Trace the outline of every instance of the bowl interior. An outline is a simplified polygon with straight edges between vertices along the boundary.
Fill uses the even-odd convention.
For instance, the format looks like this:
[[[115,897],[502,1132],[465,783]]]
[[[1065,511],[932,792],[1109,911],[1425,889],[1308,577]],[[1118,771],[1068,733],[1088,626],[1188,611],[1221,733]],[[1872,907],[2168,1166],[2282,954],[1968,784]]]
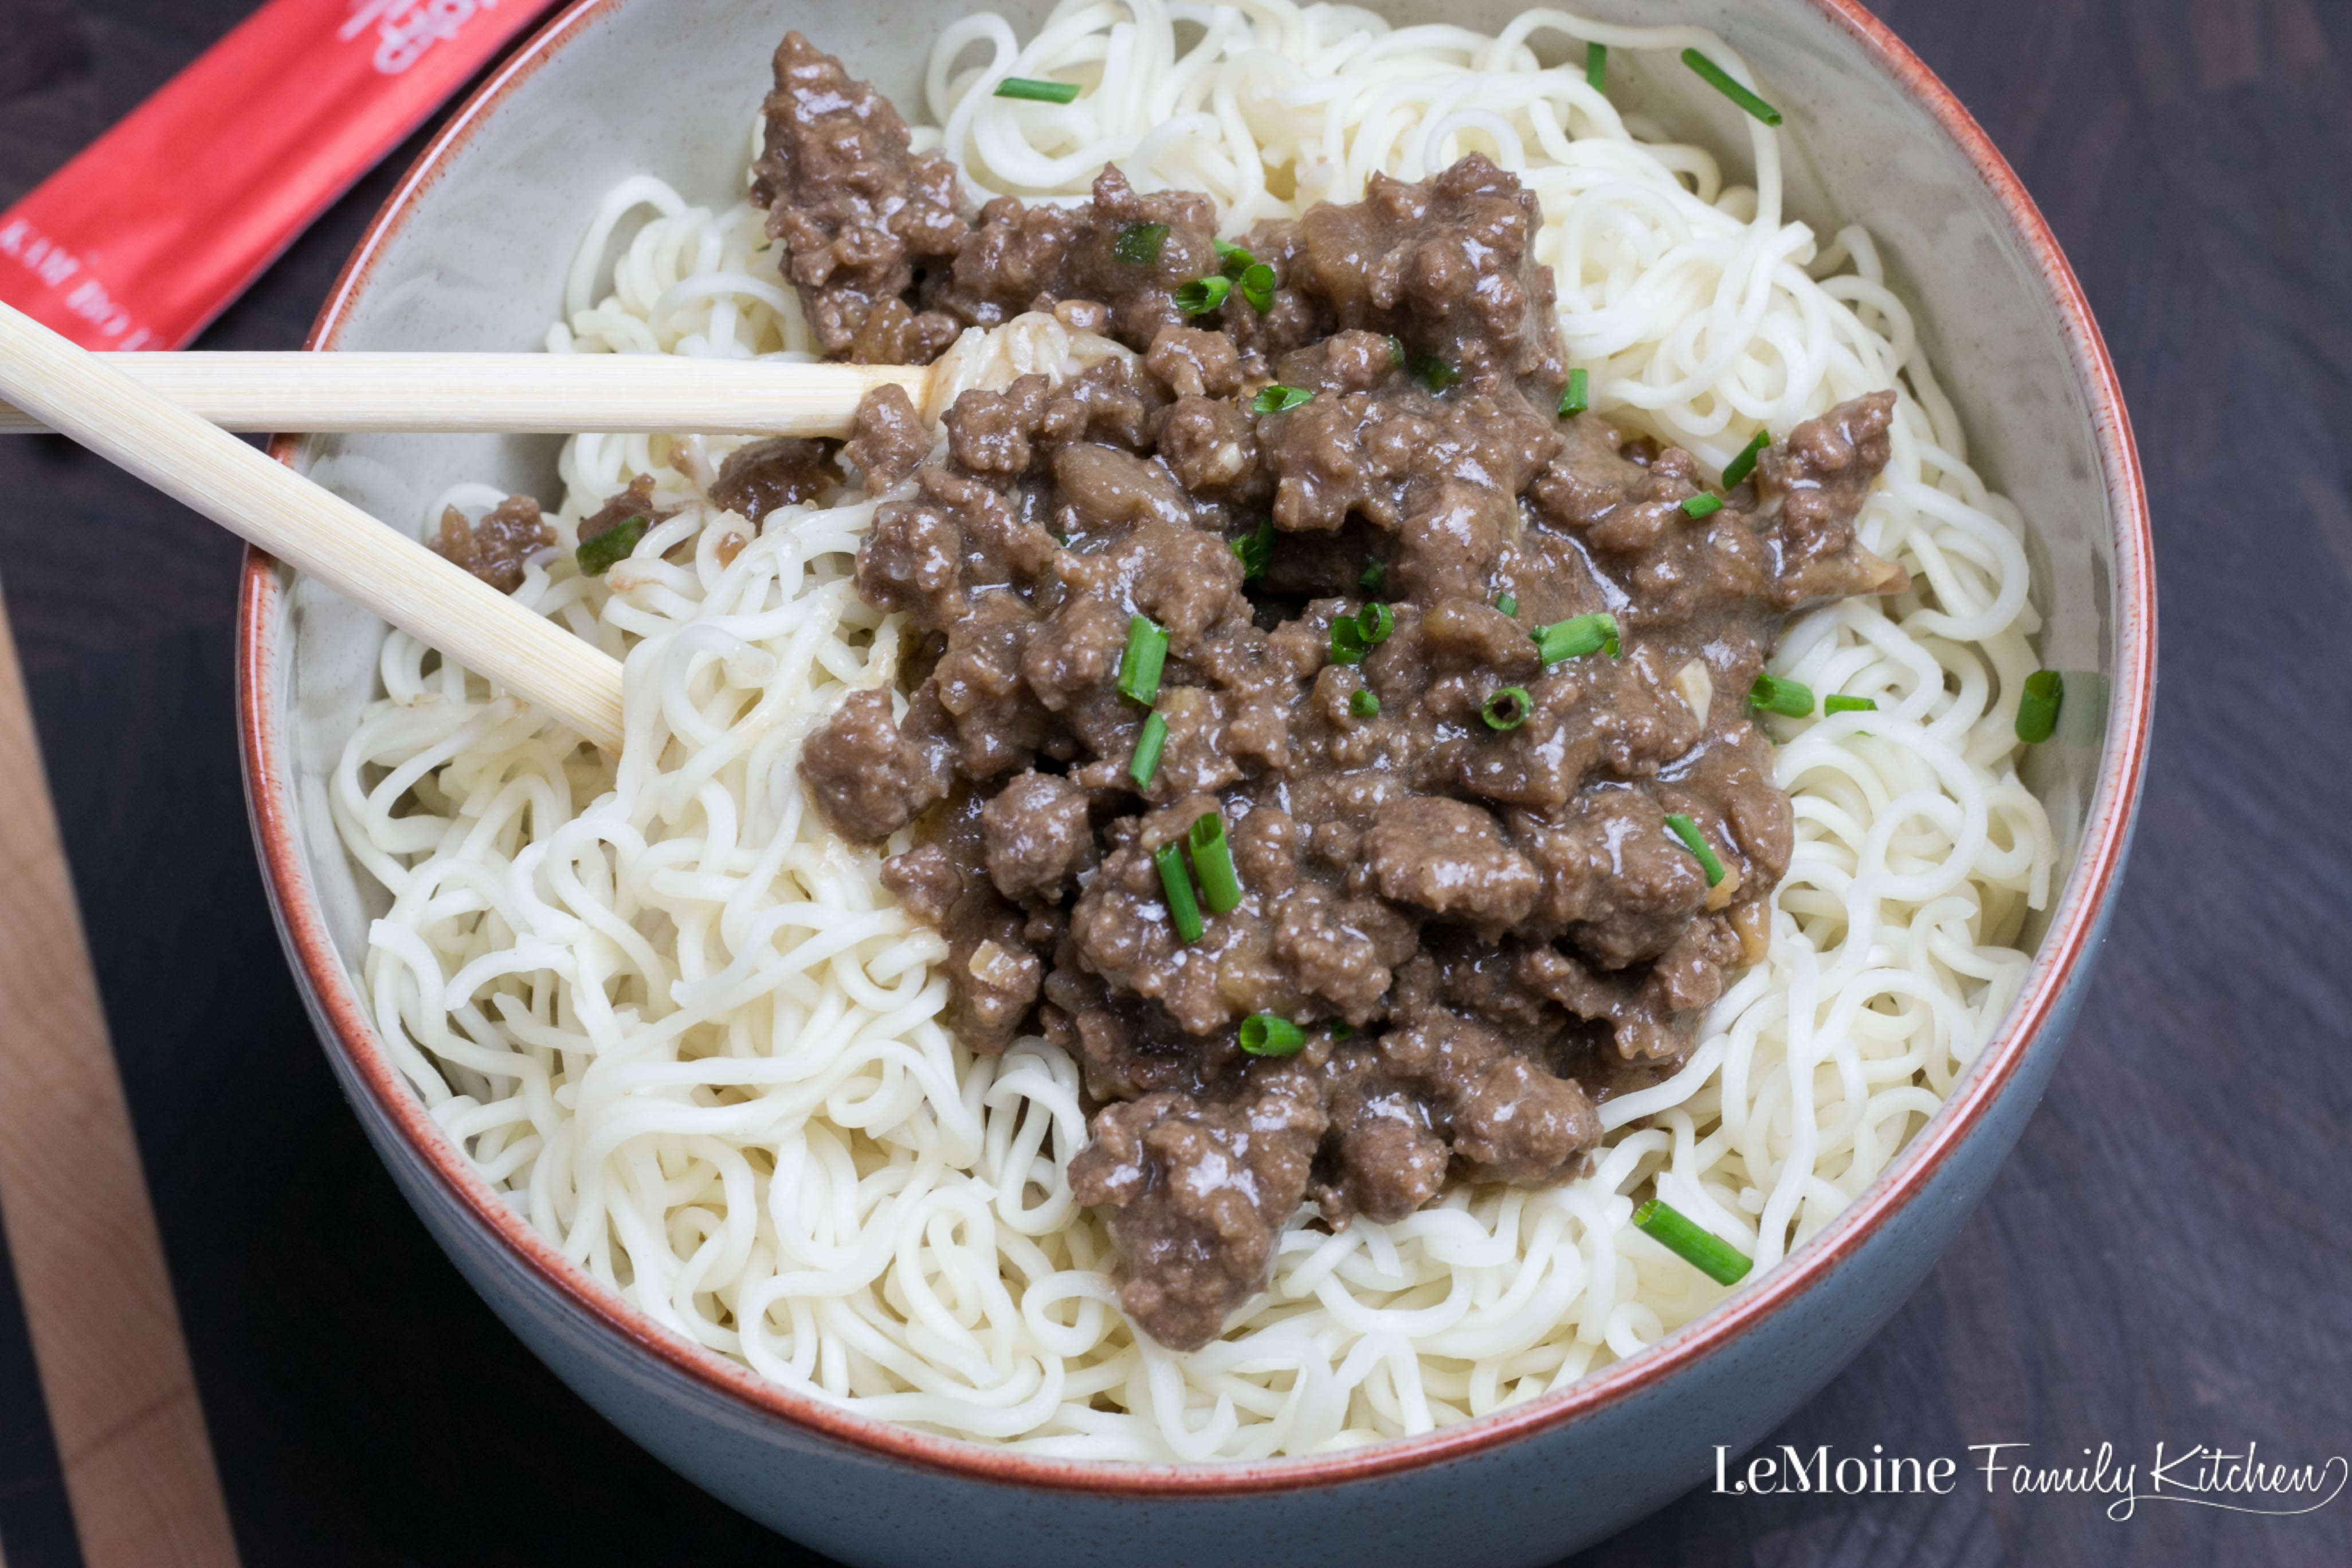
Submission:
[[[2035,940],[2102,886],[2078,852],[2095,816],[2102,858],[2117,847],[2136,774],[2114,763],[2144,729],[2146,627],[2120,593],[2146,525],[2116,499],[2134,492],[2113,461],[2118,430],[2096,395],[2101,365],[2070,328],[2060,302],[2073,287],[2062,265],[2017,229],[1971,153],[1949,135],[1909,81],[1886,68],[1852,16],[1824,0],[1676,0],[1675,16],[1714,28],[1743,52],[1789,117],[1790,210],[1824,235],[1860,220],[1876,238],[1971,438],[1970,458],[2026,514],[2046,664],[2070,672],[2069,722],[2058,743],[2036,749],[2028,774],[2056,829],[2065,892],[2029,934]],[[543,343],[576,242],[604,190],[630,174],[657,174],[694,203],[734,201],[771,54],[786,25],[841,56],[916,116],[929,40],[966,8],[953,0],[803,0],[787,14],[760,0],[602,0],[567,17],[559,45],[475,107],[401,191],[327,310],[320,346],[347,350],[529,350]],[[273,889],[292,927],[321,932],[339,963],[312,963],[306,977],[325,1018],[356,1019],[368,922],[386,901],[343,855],[327,804],[331,775],[360,709],[374,693],[382,623],[318,584],[284,577],[263,588],[262,653],[240,670],[265,809]],[[393,526],[417,531],[428,499],[454,481],[477,479],[555,500],[554,437],[383,436],[307,439],[292,449],[296,466]],[[1717,152],[1729,176],[1748,178],[1738,112],[1677,65],[1612,58],[1612,96]],[[1389,0],[1377,7],[1399,22],[1443,20],[1493,32],[1518,9],[1508,0]],[[1658,8],[1640,0],[1601,0],[1580,8],[1596,18],[1655,24]],[[365,1026],[344,1024],[330,1048],[382,1058]],[[1048,6],[1024,0],[1002,7],[1025,37]]]

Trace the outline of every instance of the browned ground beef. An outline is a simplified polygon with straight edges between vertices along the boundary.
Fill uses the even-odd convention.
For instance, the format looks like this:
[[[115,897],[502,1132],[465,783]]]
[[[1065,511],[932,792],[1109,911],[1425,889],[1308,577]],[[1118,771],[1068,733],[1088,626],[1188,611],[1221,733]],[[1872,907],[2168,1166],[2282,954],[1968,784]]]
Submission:
[[[1549,1184],[1575,1175],[1600,1137],[1595,1103],[1676,1068],[1730,973],[1760,955],[1793,825],[1746,699],[1787,616],[1845,595],[1899,589],[1904,574],[1857,543],[1852,520],[1886,457],[1891,394],[1859,399],[1799,428],[1730,493],[1707,491],[1690,455],[1555,409],[1564,380],[1547,274],[1528,254],[1537,208],[1509,175],[1475,156],[1419,184],[1375,178],[1367,198],[1248,237],[1278,284],[1262,313],[1235,288],[1214,312],[1182,317],[1173,287],[1218,271],[1204,198],[1136,195],[1107,169],[1088,206],[895,216],[948,188],[887,104],[794,37],[780,51],[764,176],[794,279],[834,353],[858,353],[856,311],[982,324],[1082,300],[1143,362],[1108,361],[1058,389],[1037,377],[961,397],[945,417],[948,455],[877,514],[857,562],[861,595],[920,634],[903,723],[887,692],[857,694],[806,745],[803,775],[838,828],[865,842],[919,828],[885,879],[948,937],[951,1026],[982,1052],[1037,1030],[1081,1061],[1095,1139],[1069,1172],[1081,1200],[1108,1207],[1134,1321],[1169,1345],[1198,1346],[1265,1280],[1280,1228],[1308,1200],[1328,1224],[1402,1218],[1456,1180]],[[1243,894],[1189,942],[1177,932],[1153,855],[1207,813],[1223,815]],[[879,489],[919,460],[910,414],[873,399],[847,455]],[[1165,628],[1168,662],[1150,708],[1116,686],[1133,618]],[[1545,663],[1533,632],[1593,612],[1612,615],[1622,647]],[[1244,1053],[1238,1027],[1260,1013],[1305,1027],[1305,1047],[1286,1058]],[[1333,626],[1382,603],[1394,626],[1358,663],[1337,657]],[[1154,264],[1118,261],[1119,237],[1139,222],[1167,226]],[[1725,868],[1716,885],[1666,823],[1686,816]],[[1147,785],[1129,768],[1152,712],[1167,734]],[[1523,722],[1497,730],[1481,713],[1504,688],[1524,690]],[[1302,406],[1260,414],[1252,397],[1269,382],[1313,394]],[[1273,541],[1254,579],[1237,548],[1270,519]],[[852,274],[835,255],[850,222],[864,223]]]
[[[642,475],[607,499],[597,510],[583,517],[578,525],[575,537],[583,544],[634,520],[641,520],[647,529],[673,514],[654,506],[652,477]]]
[[[833,456],[835,443],[787,437],[777,437],[750,443],[730,454],[709,489],[709,500],[758,526],[768,514],[789,506],[816,503],[840,485],[842,476]]]
[[[454,506],[444,510],[435,547],[441,554],[502,593],[513,593],[522,583],[525,563],[532,553],[556,543],[555,531],[542,517],[538,501],[528,495],[507,497],[474,525]]]

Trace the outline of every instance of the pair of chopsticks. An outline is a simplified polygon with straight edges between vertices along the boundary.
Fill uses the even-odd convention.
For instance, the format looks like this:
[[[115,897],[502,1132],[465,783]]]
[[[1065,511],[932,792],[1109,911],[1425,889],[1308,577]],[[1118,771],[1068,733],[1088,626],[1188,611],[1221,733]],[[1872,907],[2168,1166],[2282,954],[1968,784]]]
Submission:
[[[232,436],[230,430],[291,432],[478,431],[701,431],[811,437],[845,437],[864,393],[886,382],[902,385],[919,408],[925,404],[929,373],[920,368],[798,364],[641,355],[253,353],[92,354],[13,309],[0,304],[0,433],[46,428],[63,434],[299,571],[334,588],[511,692],[557,715],[593,743],[617,752],[622,743],[620,662],[510,599],[421,544]]]

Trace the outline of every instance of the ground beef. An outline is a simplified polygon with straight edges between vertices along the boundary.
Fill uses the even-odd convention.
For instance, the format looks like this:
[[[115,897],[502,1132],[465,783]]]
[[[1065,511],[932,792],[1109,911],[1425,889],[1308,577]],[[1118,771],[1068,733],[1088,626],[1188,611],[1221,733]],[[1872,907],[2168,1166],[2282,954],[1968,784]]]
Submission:
[[[630,521],[642,521],[648,529],[674,513],[656,507],[653,502],[653,481],[650,476],[641,475],[622,490],[613,495],[594,512],[582,518],[576,531],[576,539],[583,544]]]
[[[1263,1287],[1281,1227],[1304,1196],[1316,1153],[1328,1125],[1321,1086],[1306,1071],[1278,1067],[1257,1074],[1230,1097],[1206,1102],[1189,1094],[1166,1090],[1106,1108],[1094,1118],[1094,1142],[1070,1163],[1072,1190],[1082,1203],[1109,1207],[1112,1237],[1133,1272],[1121,1298],[1128,1310],[1166,1343],[1194,1347],[1217,1336],[1230,1310]]]
[[[845,836],[868,842],[887,837],[947,795],[950,758],[942,743],[902,731],[893,719],[891,692],[881,689],[854,691],[803,746],[799,770],[826,816]]]
[[[955,339],[958,323],[939,312],[911,310],[903,297],[914,285],[916,266],[953,258],[968,235],[968,226],[956,209],[956,171],[945,158],[914,156],[905,122],[888,102],[795,33],[789,33],[773,58],[775,89],[765,100],[765,151],[754,167],[753,200],[771,206],[768,233],[783,243],[790,279],[802,290],[807,320],[827,353],[870,363],[927,363]]]
[[[888,384],[866,394],[856,412],[853,435],[842,453],[858,470],[868,493],[878,494],[895,487],[928,456],[933,445],[932,437],[903,388]]]
[[[543,518],[537,500],[524,494],[506,497],[477,523],[470,524],[456,507],[445,508],[435,545],[440,554],[502,593],[512,593],[521,584],[526,563],[532,554],[558,542],[554,530]]]
[[[834,457],[835,443],[786,437],[778,437],[750,443],[729,455],[709,493],[711,500],[758,526],[769,513],[789,506],[816,503],[830,495],[843,481]]]
[[[830,352],[863,353],[852,316],[989,325],[1028,309],[1055,310],[1121,338],[1141,358],[1108,360],[1060,386],[1032,377],[963,394],[944,416],[945,448],[877,394],[862,410],[848,460],[888,493],[858,552],[857,585],[878,610],[906,614],[917,650],[905,723],[883,692],[854,696],[804,749],[802,772],[826,815],[850,837],[876,840],[919,825],[885,879],[947,936],[950,1025],[972,1049],[996,1052],[1025,1029],[1077,1058],[1095,1141],[1070,1167],[1081,1200],[1109,1209],[1128,1311],[1161,1342],[1202,1344],[1263,1284],[1282,1227],[1304,1201],[1333,1226],[1414,1210],[1455,1180],[1542,1185],[1570,1178],[1601,1137],[1596,1104],[1671,1072],[1740,964],[1754,962],[1793,839],[1786,798],[1745,698],[1790,614],[1844,595],[1903,585],[1856,538],[1853,521],[1886,457],[1892,395],[1862,398],[1800,426],[1730,492],[1710,491],[1690,454],[1631,436],[1591,413],[1562,419],[1549,270],[1529,254],[1533,197],[1485,158],[1412,184],[1374,177],[1365,200],[1266,226],[1246,238],[1277,285],[1262,312],[1235,287],[1212,312],[1186,317],[1173,304],[1187,279],[1217,275],[1205,198],[1139,194],[1107,168],[1079,205],[1033,207],[1011,198],[949,220],[948,190],[908,153],[904,124],[870,92],[793,38],[780,56],[762,192]],[[1160,866],[1220,821],[1239,884],[1193,934],[1179,928]],[[1534,633],[1580,616],[1612,616],[1618,644],[1546,663]],[[1147,703],[1119,687],[1132,628],[1146,621],[1167,637],[1164,667]],[[1240,1026],[1260,1014],[1299,1026],[1290,1057],[1250,1056]],[[1711,884],[1666,820],[1685,816],[1712,847],[1724,874]],[[1261,413],[1255,394],[1270,381],[1308,395]]]

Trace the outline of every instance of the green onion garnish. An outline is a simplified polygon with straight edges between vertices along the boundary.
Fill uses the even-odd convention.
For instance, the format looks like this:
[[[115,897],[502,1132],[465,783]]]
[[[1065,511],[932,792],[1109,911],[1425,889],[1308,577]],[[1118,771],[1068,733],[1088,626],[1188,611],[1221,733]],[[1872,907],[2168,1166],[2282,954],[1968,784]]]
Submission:
[[[1385,641],[1392,632],[1395,619],[1393,612],[1387,604],[1375,602],[1367,605],[1359,612],[1356,622],[1362,643],[1367,648]]]
[[[1368,688],[1360,688],[1350,695],[1349,705],[1351,714],[1359,718],[1368,719],[1377,717],[1381,710],[1379,697]]]
[[[1532,710],[1532,699],[1524,688],[1507,687],[1497,690],[1486,699],[1480,710],[1482,719],[1490,729],[1499,731],[1515,730],[1525,723]]]
[[[1495,607],[1502,614],[1508,617],[1516,617],[1518,606],[1515,595],[1505,593],[1498,596],[1495,602]]]
[[[1186,836],[1193,872],[1200,883],[1200,901],[1212,914],[1223,914],[1237,907],[1242,898],[1242,890],[1227,840],[1221,812],[1212,812],[1195,819]]]
[[[1252,402],[1255,411],[1262,416],[1282,413],[1300,406],[1311,400],[1314,393],[1310,390],[1274,384],[1262,388]]]
[[[1276,276],[1270,266],[1261,263],[1247,267],[1237,280],[1245,300],[1258,315],[1264,316],[1270,310],[1276,283]]]
[[[1681,503],[1680,509],[1689,517],[1695,520],[1706,518],[1723,509],[1724,503],[1719,497],[1707,493],[1701,493],[1690,497]]]
[[[1343,616],[1334,620],[1329,630],[1329,656],[1332,663],[1349,665],[1360,663],[1368,648],[1360,626],[1355,618]]]
[[[1633,1216],[1634,1226],[1720,1284],[1732,1285],[1744,1279],[1752,1267],[1751,1260],[1678,1211],[1654,1198],[1643,1205]]]
[[[1139,736],[1130,763],[1129,773],[1139,789],[1149,790],[1153,779],[1167,736],[1168,729],[1165,719],[1155,710],[1147,716]]]
[[[1169,225],[1159,223],[1139,223],[1125,226],[1120,230],[1112,247],[1113,258],[1123,264],[1139,267],[1154,267],[1158,262],[1170,231]]]
[[[1408,364],[1408,353],[1401,339],[1391,334],[1387,339],[1394,369],[1401,370],[1406,369]]]
[[[1252,531],[1230,542],[1230,548],[1242,563],[1245,582],[1263,576],[1267,567],[1275,537],[1275,531],[1270,520],[1261,520]]]
[[[2016,738],[2026,744],[2036,744],[2052,738],[2063,698],[2063,681],[2059,670],[2042,668],[2026,678],[2014,724]]]
[[[1813,711],[1814,693],[1800,682],[1761,672],[1751,687],[1748,698],[1751,708],[1792,718],[1804,718]]]
[[[1875,711],[1876,706],[1874,699],[1841,695],[1830,695],[1823,700],[1822,707],[1826,715],[1852,711]]]
[[[1081,90],[1077,84],[1011,77],[1002,79],[993,90],[993,97],[1064,104],[1074,101]]]
[[[1723,469],[1722,481],[1727,489],[1736,487],[1753,471],[1761,454],[1769,447],[1769,431],[1760,429],[1749,442]]]
[[[1214,249],[1220,259],[1221,272],[1229,279],[1239,279],[1245,271],[1258,264],[1254,255],[1244,247],[1218,239],[1212,239]]]
[[[1178,842],[1172,840],[1160,847],[1153,857],[1173,926],[1180,941],[1188,944],[1198,941],[1204,931],[1202,917]]]
[[[1722,881],[1726,874],[1722,862],[1691,818],[1685,815],[1675,814],[1664,817],[1664,826],[1699,861],[1705,873],[1707,887],[1713,888]]]
[[[1605,613],[1595,613],[1545,626],[1528,634],[1538,646],[1540,661],[1548,668],[1569,658],[1603,652],[1613,658],[1622,651],[1614,616]]]
[[[1558,413],[1560,417],[1569,417],[1586,412],[1589,407],[1589,373],[1586,369],[1579,368],[1570,371],[1558,405]]]
[[[614,564],[629,556],[646,532],[649,521],[645,515],[635,515],[625,520],[612,528],[580,543],[575,552],[575,559],[580,570],[588,576],[601,575]]]
[[[1271,1014],[1262,1013],[1250,1016],[1239,1027],[1240,1047],[1248,1054],[1264,1057],[1287,1057],[1298,1053],[1305,1045],[1305,1032],[1297,1025]]]
[[[1412,368],[1413,376],[1432,394],[1441,394],[1461,382],[1461,373],[1448,361],[1438,355],[1423,355]]]
[[[1329,1037],[1335,1041],[1344,1041],[1351,1037],[1355,1031],[1352,1026],[1343,1020],[1332,1020],[1328,1026]]]
[[[1387,567],[1385,562],[1375,560],[1367,564],[1360,574],[1359,585],[1369,592],[1379,592],[1383,584]]]
[[[1210,313],[1223,305],[1232,288],[1231,281],[1222,276],[1213,276],[1189,280],[1180,285],[1174,292],[1175,302],[1185,314],[1196,316]]]
[[[1129,698],[1148,705],[1156,700],[1169,642],[1169,634],[1148,617],[1139,614],[1131,616],[1128,640],[1118,673],[1118,689]]]
[[[1585,68],[1588,84],[1596,90],[1602,90],[1605,86],[1608,50],[1606,46],[1599,43],[1588,43]]]
[[[1784,122],[1781,113],[1728,75],[1726,71],[1696,48],[1685,48],[1681,58],[1685,65],[1748,114],[1769,126],[1777,127]]]

